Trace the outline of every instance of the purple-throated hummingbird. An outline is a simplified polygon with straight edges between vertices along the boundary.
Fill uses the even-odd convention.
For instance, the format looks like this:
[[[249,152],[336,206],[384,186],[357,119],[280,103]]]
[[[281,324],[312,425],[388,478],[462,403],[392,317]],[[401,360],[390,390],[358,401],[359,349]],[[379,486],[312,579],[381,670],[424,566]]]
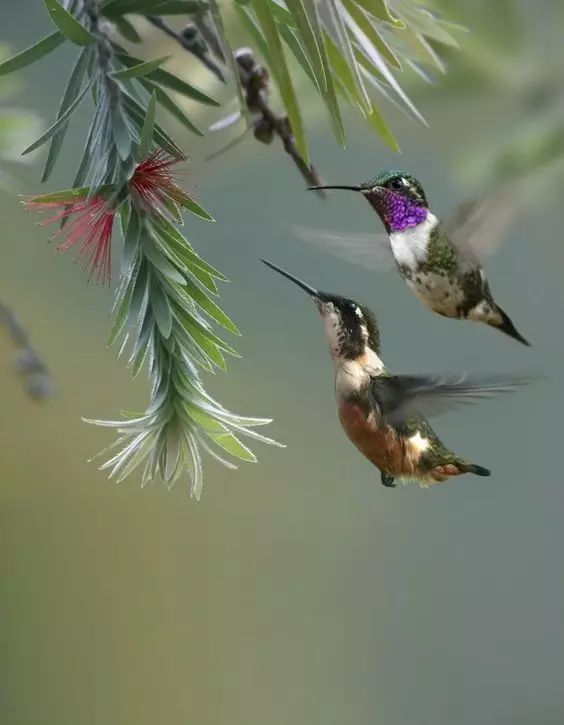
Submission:
[[[406,171],[383,171],[369,182],[354,186],[328,186],[312,188],[353,190],[361,193],[375,210],[383,223],[388,236],[380,235],[337,234],[327,231],[298,228],[299,235],[311,241],[318,241],[332,251],[357,261],[368,266],[386,266],[386,262],[394,262],[402,277],[420,300],[435,313],[455,319],[468,319],[481,322],[498,329],[525,345],[530,344],[517,330],[509,317],[494,300],[479,257],[491,235],[483,228],[484,205],[466,208],[462,220],[458,214],[456,227],[458,234],[441,223],[430,210],[422,185]]]
[[[382,485],[394,487],[394,479],[417,480],[424,486],[465,473],[473,473],[479,476],[490,476],[490,470],[459,457],[443,444],[424,417],[442,412],[459,404],[473,402],[500,393],[513,391],[516,386],[529,382],[528,378],[494,375],[393,375],[386,370],[380,356],[380,342],[378,325],[375,316],[368,308],[348,298],[319,291],[269,261],[261,260],[269,267],[291,281],[311,296],[322,318],[334,366],[336,399],[340,421],[348,437],[364,456],[380,470]]]

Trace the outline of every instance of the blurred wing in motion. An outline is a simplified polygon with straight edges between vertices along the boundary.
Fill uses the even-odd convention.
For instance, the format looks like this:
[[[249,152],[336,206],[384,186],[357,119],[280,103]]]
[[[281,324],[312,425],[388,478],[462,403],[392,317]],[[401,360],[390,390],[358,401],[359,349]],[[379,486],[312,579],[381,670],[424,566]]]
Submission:
[[[393,425],[399,425],[411,420],[435,416],[464,404],[470,404],[503,393],[514,392],[517,387],[528,384],[535,379],[531,376],[489,375],[470,375],[465,373],[460,375],[402,375],[374,378],[371,385],[371,392],[384,417]]]
[[[454,243],[463,250],[469,251],[481,261],[497,251],[503,242],[523,202],[523,196],[525,191],[523,183],[507,184],[497,191],[493,191],[485,198],[466,202],[460,205],[454,214],[443,222],[444,230]]]
[[[365,233],[339,232],[332,230],[320,229],[302,226],[292,226],[297,237],[322,249],[329,253],[350,263],[369,269],[379,271],[388,271],[396,266],[388,237],[385,233]]]

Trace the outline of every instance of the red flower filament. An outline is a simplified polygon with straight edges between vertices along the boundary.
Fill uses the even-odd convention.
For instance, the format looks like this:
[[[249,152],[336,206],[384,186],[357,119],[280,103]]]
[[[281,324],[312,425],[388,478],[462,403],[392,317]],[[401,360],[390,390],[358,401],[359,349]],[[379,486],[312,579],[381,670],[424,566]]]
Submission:
[[[153,152],[137,166],[130,180],[130,186],[140,197],[144,205],[149,212],[161,214],[166,213],[168,204],[172,202],[181,204],[187,196],[178,185],[174,174],[170,169],[176,164],[186,159],[176,159],[160,148]]]
[[[42,201],[40,197],[34,197],[24,203],[28,206],[41,210],[49,208],[59,210],[54,215],[39,224],[46,226],[68,219],[66,226],[54,234],[51,238],[66,237],[57,245],[57,250],[66,251],[75,245],[81,243],[81,247],[74,260],[85,259],[84,265],[85,269],[90,269],[89,280],[96,274],[97,284],[109,283],[111,279],[111,241],[115,212],[106,199],[101,196],[96,196],[89,198],[82,198],[71,201]]]

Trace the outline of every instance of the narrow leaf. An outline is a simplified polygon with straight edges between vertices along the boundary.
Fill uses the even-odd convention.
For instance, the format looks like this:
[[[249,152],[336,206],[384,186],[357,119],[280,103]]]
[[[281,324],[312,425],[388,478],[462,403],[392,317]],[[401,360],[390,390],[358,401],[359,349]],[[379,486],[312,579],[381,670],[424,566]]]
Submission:
[[[208,4],[203,0],[111,0],[102,5],[101,11],[104,16],[113,18],[117,18],[127,13],[147,15],[186,15],[198,13],[207,10]]]
[[[184,154],[168,134],[162,128],[159,124],[155,122],[153,132],[153,136],[156,143],[173,156],[178,159],[185,158]],[[124,104],[129,114],[137,124],[141,131],[145,116],[145,111],[138,101],[128,94],[126,92],[123,97]]]
[[[122,16],[123,17],[117,17],[113,20],[120,34],[127,40],[133,43],[138,43],[142,42],[142,39],[133,25],[128,19]]]
[[[253,462],[257,461],[256,457],[250,449],[246,446],[232,433],[225,433],[217,434],[208,432],[207,435],[219,446],[238,459]]]
[[[11,73],[27,66],[35,62],[48,54],[54,50],[65,41],[65,37],[57,30],[28,48],[0,63],[0,76]]]
[[[221,105],[220,103],[203,92],[167,71],[158,68],[145,75],[145,77],[160,85],[167,87],[177,92],[201,103],[207,105],[217,107]],[[144,63],[141,60],[125,54],[118,54],[119,59],[125,66],[132,67]]]
[[[52,19],[60,31],[67,39],[76,44],[81,46],[85,46],[95,42],[95,37],[80,23],[56,0],[43,0],[44,4]]]
[[[123,70],[116,71],[112,74],[114,78],[121,80],[146,76],[165,62],[170,59],[171,55],[165,55],[150,61],[143,61]]]
[[[35,150],[48,141],[67,121],[83,99],[92,84],[92,78],[84,87],[83,89],[73,102],[49,129],[32,144],[23,151],[21,155],[25,155]]]
[[[373,15],[379,19],[392,24],[397,29],[406,29],[406,24],[399,18],[393,16],[388,6],[387,0],[356,0],[357,3],[362,6]]]
[[[296,141],[297,148],[305,163],[309,164],[309,157],[306,138],[298,103],[292,82],[278,30],[269,4],[261,0],[250,0],[264,34],[272,62],[271,70],[275,76],[286,110],[292,131]]]
[[[308,76],[316,88],[321,92],[319,85],[309,58],[305,52],[295,29],[288,26],[279,26],[280,33],[284,41],[304,71]]]
[[[122,256],[122,261],[121,268],[122,274],[126,272],[132,263],[139,248],[139,245],[141,226],[139,215],[135,209],[133,208],[130,215],[125,235]]]
[[[376,107],[372,106],[372,112],[367,117],[368,121],[375,129],[380,136],[393,151],[400,152],[400,148],[398,143],[384,119]]]
[[[210,9],[212,18],[216,28],[218,37],[222,45],[223,53],[235,83],[241,114],[245,120],[247,128],[250,127],[250,119],[245,96],[245,92],[242,86],[236,61],[226,33],[220,9],[217,0],[210,0]]]
[[[203,132],[195,125],[187,115],[173,100],[169,95],[158,86],[148,81],[141,81],[146,89],[154,93],[159,104],[165,109],[189,130],[199,136],[204,136]]]
[[[152,228],[161,244],[166,248],[167,243],[171,243],[181,252],[183,261],[187,264],[189,263],[198,267],[215,277],[224,281],[228,281],[225,276],[211,265],[206,262],[193,251],[184,238],[172,225],[168,224],[162,219],[158,222],[153,222]]]
[[[318,86],[323,94],[327,91],[327,83],[324,66],[318,41],[319,34],[313,31],[313,24],[318,22],[317,15],[311,12],[311,5],[304,3],[304,0],[286,0],[286,3],[294,19],[298,31],[307,51],[312,70],[316,79]],[[309,9],[311,14],[307,14]]]
[[[363,113],[369,114],[371,109],[371,103],[365,87],[355,58],[352,44],[348,34],[348,30],[343,16],[344,10],[343,5],[336,0],[328,0],[328,9],[332,24],[337,40],[337,44],[343,56],[354,84],[354,96],[357,100]]]
[[[339,0],[334,0],[339,3],[342,14],[346,18],[348,26],[369,59],[374,65],[413,114],[426,126],[427,122],[403,90],[382,58],[379,52],[372,44],[363,31],[347,11]]]
[[[215,220],[206,210],[195,201],[184,191],[181,196],[176,197],[176,200],[179,205],[185,208],[195,215],[205,220],[214,222]]]
[[[169,339],[172,329],[172,315],[169,303],[160,285],[154,276],[155,275],[151,275],[150,297],[149,300],[157,325],[161,334],[165,339]]]
[[[156,96],[153,91],[147,107],[147,110],[141,131],[140,139],[137,151],[137,157],[138,161],[145,159],[149,154],[151,149],[153,137],[155,119],[156,103]]]
[[[190,296],[210,317],[227,330],[236,335],[240,335],[240,332],[236,326],[220,307],[214,303],[211,299],[190,280],[185,280],[186,290]]]
[[[74,101],[79,93],[80,87],[86,70],[90,55],[88,49],[82,50],[72,71],[64,94],[61,102],[57,117],[58,120]],[[59,154],[68,126],[67,122],[51,139],[47,158],[41,181],[44,182],[48,179],[53,169]]]
[[[316,19],[312,23],[312,30],[316,36],[321,58],[323,64],[327,86],[327,92],[322,94],[332,122],[334,133],[339,144],[344,148],[346,140],[344,126],[339,107],[329,61],[321,28],[317,7],[314,0],[304,0],[309,16]]]
[[[365,34],[370,41],[381,54],[389,64],[400,70],[402,69],[401,63],[399,62],[398,58],[386,42],[382,38],[374,24],[371,21],[367,13],[353,0],[343,0],[344,5],[351,16]]]
[[[112,134],[115,146],[119,154],[120,158],[124,161],[129,157],[131,150],[131,145],[132,141],[130,132],[121,107],[121,103],[113,106],[111,114],[112,122]],[[107,165],[111,168],[110,164]]]

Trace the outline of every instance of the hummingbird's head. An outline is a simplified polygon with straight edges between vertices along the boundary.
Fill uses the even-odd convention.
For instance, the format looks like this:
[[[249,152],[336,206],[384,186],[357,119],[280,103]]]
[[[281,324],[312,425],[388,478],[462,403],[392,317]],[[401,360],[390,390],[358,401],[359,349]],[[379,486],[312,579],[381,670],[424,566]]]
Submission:
[[[357,186],[339,186],[315,187],[325,189],[346,189],[362,193],[380,217],[388,233],[401,232],[408,228],[416,226],[426,220],[428,212],[428,206],[424,191],[419,181],[406,172],[395,170],[388,170],[382,172],[372,179]]]
[[[349,298],[317,290],[279,267],[263,259],[265,264],[294,283],[311,296],[322,318],[329,343],[332,356],[335,361],[348,362],[358,361],[365,364],[368,358],[373,358],[379,354],[380,344],[379,330],[376,318],[369,309]],[[381,364],[378,357],[378,365]]]

